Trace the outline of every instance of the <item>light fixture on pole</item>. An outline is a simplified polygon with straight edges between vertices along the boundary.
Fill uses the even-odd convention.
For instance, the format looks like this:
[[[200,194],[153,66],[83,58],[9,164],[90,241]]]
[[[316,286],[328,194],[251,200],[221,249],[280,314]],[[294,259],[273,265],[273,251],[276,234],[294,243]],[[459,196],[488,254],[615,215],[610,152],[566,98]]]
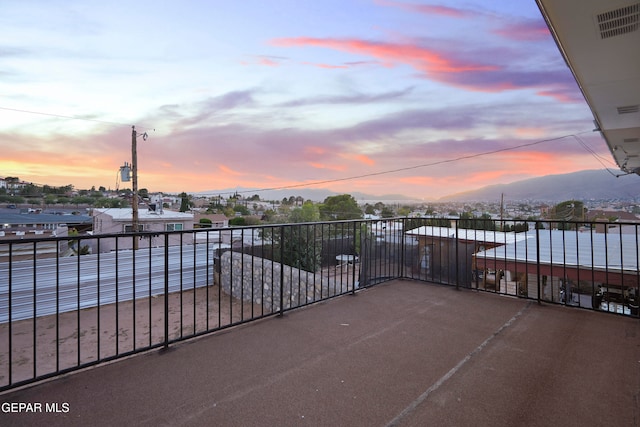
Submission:
[[[134,126],[132,126],[132,162],[131,166],[132,176],[132,230],[135,234],[139,232],[138,192],[138,188],[137,173],[138,169],[137,164],[137,133]],[[134,236],[133,249],[138,250],[138,238]],[[146,132],[141,135],[145,142],[147,138],[147,134]]]

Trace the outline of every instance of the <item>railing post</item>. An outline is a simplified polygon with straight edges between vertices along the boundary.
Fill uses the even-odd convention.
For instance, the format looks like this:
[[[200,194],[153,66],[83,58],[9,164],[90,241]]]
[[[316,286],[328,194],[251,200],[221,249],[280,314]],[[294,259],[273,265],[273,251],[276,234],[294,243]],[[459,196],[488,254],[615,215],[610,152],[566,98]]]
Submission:
[[[169,234],[165,232],[164,247],[164,349],[168,349],[169,341]]]
[[[401,248],[400,255],[400,266],[399,277],[404,279],[405,275],[405,252],[406,248],[404,234],[407,227],[407,218],[403,216],[402,224],[402,228],[400,234],[400,240],[401,238],[400,247]]]
[[[536,227],[536,266],[537,288],[537,301],[539,305],[541,302],[541,284],[540,253],[540,235],[539,231],[540,229],[538,225]]]
[[[358,226],[358,222],[354,220],[353,225],[353,248],[354,246],[353,254],[353,258],[352,263],[353,261],[352,276],[352,295],[355,295],[355,289],[356,281],[355,283],[356,271],[356,266],[357,264],[356,259],[359,255],[357,250],[357,241],[358,235],[357,230]]]
[[[456,290],[459,290],[459,224],[457,220],[456,222],[455,235],[455,258],[456,262],[455,263],[455,272]]]
[[[281,318],[284,314],[284,265],[285,267],[284,260],[285,228],[285,225],[280,225],[280,232],[281,236],[280,241],[280,268],[281,272],[280,277],[280,306],[279,315]]]

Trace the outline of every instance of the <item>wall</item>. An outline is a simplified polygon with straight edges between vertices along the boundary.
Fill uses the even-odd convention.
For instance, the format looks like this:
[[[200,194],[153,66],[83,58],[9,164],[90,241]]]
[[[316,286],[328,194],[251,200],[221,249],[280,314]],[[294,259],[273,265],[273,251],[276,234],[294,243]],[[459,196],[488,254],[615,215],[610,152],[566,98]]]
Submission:
[[[308,272],[262,258],[236,252],[227,251],[221,257],[221,266],[220,283],[223,290],[234,297],[242,299],[264,307],[267,312],[280,310],[281,271],[284,272],[284,304],[285,309],[309,303],[350,290],[343,284],[342,289],[335,279],[316,273]]]

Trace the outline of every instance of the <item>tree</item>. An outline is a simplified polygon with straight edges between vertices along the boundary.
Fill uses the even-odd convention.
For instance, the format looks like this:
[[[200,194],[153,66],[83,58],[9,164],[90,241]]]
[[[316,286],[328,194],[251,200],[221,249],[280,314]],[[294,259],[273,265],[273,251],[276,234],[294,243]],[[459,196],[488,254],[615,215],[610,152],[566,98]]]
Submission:
[[[240,213],[242,215],[249,215],[250,213],[247,207],[244,206],[240,204],[236,204],[233,208],[233,211],[236,212]]]
[[[311,224],[298,224],[272,228],[266,228],[263,232],[265,238],[273,241],[275,248],[273,258],[275,262],[279,262],[306,271],[315,272],[321,267],[322,241],[322,228]]]
[[[71,203],[76,205],[77,206],[81,204],[86,204],[91,205],[94,203],[95,199],[89,196],[76,196],[71,199]]]
[[[211,219],[207,218],[200,218],[198,226],[198,228],[210,228],[212,227],[212,223]]]
[[[41,195],[41,188],[31,183],[29,183],[20,189],[20,194],[26,196],[37,196]]]
[[[464,212],[460,215],[459,228],[464,229],[489,230],[494,231],[496,230],[496,226],[495,222],[491,220],[491,216],[488,214],[484,214],[479,217],[475,217],[469,212]]]
[[[406,205],[401,207],[398,210],[398,216],[402,216],[405,217],[409,215],[412,211],[412,207]]]
[[[55,204],[57,200],[56,196],[51,194],[47,194],[46,196],[45,194],[44,201],[45,205],[50,205]]]
[[[234,217],[229,220],[229,225],[232,226],[244,226],[246,225],[246,221],[244,217]]]
[[[93,206],[99,208],[121,208],[125,206],[124,200],[117,198],[109,198],[103,197],[95,200]]]
[[[79,239],[73,239],[69,241],[69,249],[72,251],[71,256],[77,256],[86,255],[90,253],[90,249],[89,245],[81,245]],[[79,232],[75,228],[72,228],[68,231],[68,235],[74,237],[79,236]]]
[[[315,222],[319,221],[320,217],[320,213],[318,207],[310,201],[305,201],[301,207],[294,208],[290,213],[289,217],[289,221],[293,223],[310,222]]]
[[[319,207],[321,219],[328,220],[343,220],[358,219],[362,218],[362,211],[353,197],[348,194],[342,194],[344,195],[332,196],[327,197]]]
[[[277,214],[276,213],[273,209],[267,209],[263,214],[263,218],[262,216],[263,221],[269,222],[273,221]]]
[[[564,223],[564,221],[579,221],[584,220],[586,213],[586,209],[584,206],[583,202],[575,200],[568,200],[560,203],[553,207],[550,213],[550,219],[559,220],[558,229],[563,229],[568,230],[576,228],[576,224]]]
[[[384,218],[391,218],[395,216],[395,214],[391,207],[385,205],[382,209],[381,212],[381,217]]]
[[[190,196],[186,194],[188,193],[183,192],[181,193],[180,193],[179,197],[181,197],[181,203],[179,211],[182,212],[186,212],[190,210],[191,206],[190,200]]]

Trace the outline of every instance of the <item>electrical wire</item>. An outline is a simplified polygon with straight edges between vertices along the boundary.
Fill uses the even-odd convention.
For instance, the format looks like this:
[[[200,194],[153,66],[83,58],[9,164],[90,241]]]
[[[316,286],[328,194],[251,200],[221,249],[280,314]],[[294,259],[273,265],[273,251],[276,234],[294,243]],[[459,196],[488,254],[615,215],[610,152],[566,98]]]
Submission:
[[[32,110],[26,110],[14,108],[4,107],[0,106],[0,110],[3,110],[16,112],[46,116],[58,118],[62,118],[72,120],[78,120],[92,122],[114,126],[122,127],[124,126],[129,127],[134,126],[131,124],[127,124],[119,122],[114,122],[108,121],[75,116],[70,116],[58,114],[43,112],[36,111]],[[139,126],[143,129],[156,130],[151,127]]]
[[[567,138],[573,137],[577,138],[577,135],[593,132],[591,131],[583,131],[576,134],[571,134],[553,138],[531,142],[515,146],[462,156],[450,159],[442,160],[424,164],[416,165],[395,169],[348,177],[297,184],[277,187],[265,188],[251,190],[228,192],[221,192],[220,195],[225,194],[232,194],[237,193],[239,194],[254,193],[312,186],[330,183],[340,182],[396,173],[411,170],[430,167],[485,156],[491,155],[503,152],[511,151],[522,148],[560,140]]]
[[[610,165],[615,167],[615,164],[609,160],[603,158],[590,147],[586,143],[585,141],[577,135],[572,135],[585,150],[591,154],[605,169],[608,172],[612,175],[617,178],[621,176],[628,175],[626,174],[622,174],[618,175],[609,170],[609,166],[605,165],[604,161],[607,161]]]
[[[490,155],[548,142],[559,140],[570,137],[575,138],[582,147],[588,152],[611,174],[616,177],[624,176],[625,174],[617,175],[610,171],[608,166],[604,164],[603,160],[608,160],[601,157],[578,136],[592,131],[585,131],[575,134],[565,135],[560,137],[537,141],[512,147],[489,151],[430,163],[383,171],[349,177],[303,183],[284,186],[232,192],[223,192],[219,194],[234,194],[232,193],[244,194],[252,192],[254,193],[312,186],[331,183],[340,182],[396,173],[411,170],[439,165],[484,156]],[[72,120],[79,120],[105,124],[113,126],[133,126],[129,124],[72,116],[5,107],[0,106],[0,110],[4,110],[24,113],[41,115]],[[116,190],[118,187],[118,183],[116,183]],[[609,160],[610,165],[614,165]]]

